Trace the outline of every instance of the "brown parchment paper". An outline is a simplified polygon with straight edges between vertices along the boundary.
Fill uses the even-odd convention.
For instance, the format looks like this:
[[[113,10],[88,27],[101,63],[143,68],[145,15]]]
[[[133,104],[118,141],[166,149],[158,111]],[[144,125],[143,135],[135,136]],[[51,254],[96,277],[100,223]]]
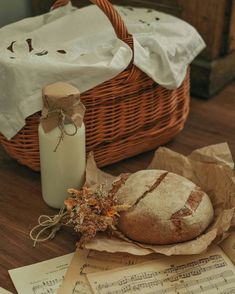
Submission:
[[[218,244],[231,234],[235,227],[235,182],[234,163],[227,143],[223,143],[214,145],[195,150],[188,157],[164,147],[157,148],[152,161],[147,169],[158,169],[165,170],[176,173],[185,177],[192,181],[203,189],[207,193],[211,200],[214,208],[215,214],[213,222],[204,234],[193,240],[177,244],[154,246],[135,242],[127,238],[117,231],[114,237],[110,238],[104,234],[97,235],[93,240],[86,244],[86,248],[100,251],[115,252],[125,252],[137,255],[146,255],[154,252],[166,255],[183,255],[198,254],[204,252],[212,244]],[[100,184],[105,183],[109,189],[114,181],[120,177],[114,177],[99,170],[91,154],[88,159],[87,170],[87,184],[93,187]]]

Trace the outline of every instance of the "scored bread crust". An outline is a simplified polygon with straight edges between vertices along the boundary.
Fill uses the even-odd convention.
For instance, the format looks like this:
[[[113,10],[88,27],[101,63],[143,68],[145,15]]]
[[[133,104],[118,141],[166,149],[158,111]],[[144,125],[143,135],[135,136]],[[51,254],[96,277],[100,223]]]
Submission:
[[[200,235],[208,226],[211,222],[214,214],[212,205],[208,195],[192,182],[185,178],[176,174],[160,170],[143,170],[128,176],[125,181],[121,181],[115,195],[119,204],[129,204],[130,208],[126,212],[121,212],[118,224],[118,229],[129,238],[136,241],[148,244],[171,244],[191,240]]]

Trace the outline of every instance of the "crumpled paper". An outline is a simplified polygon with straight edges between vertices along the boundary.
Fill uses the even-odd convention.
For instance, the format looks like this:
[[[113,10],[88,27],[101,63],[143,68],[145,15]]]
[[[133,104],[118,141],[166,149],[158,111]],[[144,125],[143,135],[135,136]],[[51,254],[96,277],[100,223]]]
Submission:
[[[80,127],[81,127],[85,113],[85,107],[80,99],[80,93],[78,89],[67,83],[61,82],[56,83],[45,86],[42,91],[43,97],[43,106],[42,113],[41,122],[44,132],[48,133],[59,125],[63,131],[64,125],[67,122],[71,123],[75,126],[75,130]]]
[[[86,244],[86,248],[100,251],[115,252],[124,252],[137,255],[145,255],[153,253],[160,253],[166,255],[182,255],[199,254],[205,251],[212,244],[218,244],[231,234],[235,227],[235,182],[234,163],[227,143],[223,143],[214,145],[195,150],[188,157],[164,147],[157,148],[152,161],[147,169],[157,169],[166,170],[178,174],[187,178],[199,186],[207,193],[211,200],[214,208],[215,214],[213,222],[205,232],[194,240],[170,245],[149,245],[136,242],[131,240],[126,237],[119,231],[115,231],[115,237],[110,238],[104,234],[99,234],[92,240]],[[92,187],[102,184],[106,184],[109,190],[113,182],[119,178],[110,175],[103,172],[97,168],[91,155],[88,159],[87,172],[87,184]]]

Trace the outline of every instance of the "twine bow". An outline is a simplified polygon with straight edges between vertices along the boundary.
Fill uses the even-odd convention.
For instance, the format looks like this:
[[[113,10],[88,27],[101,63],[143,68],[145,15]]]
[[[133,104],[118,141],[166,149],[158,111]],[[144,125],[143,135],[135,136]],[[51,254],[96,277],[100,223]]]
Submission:
[[[43,106],[41,120],[42,127],[45,133],[47,133],[51,131],[57,127],[60,129],[60,135],[57,143],[54,149],[54,153],[59,146],[65,135],[69,136],[73,136],[77,134],[78,129],[82,124],[83,119],[85,111],[85,107],[80,100],[79,94],[67,94],[58,98],[56,94],[52,95],[52,94],[48,95],[44,94],[43,97]],[[74,126],[74,131],[70,133],[66,128],[66,124],[70,124]],[[52,84],[51,86],[57,87],[58,83],[56,84]],[[62,84],[66,86],[68,84]],[[61,83],[58,84],[61,86]]]
[[[56,151],[64,137],[64,135],[71,136],[73,136],[77,134],[78,128],[75,122],[71,116],[67,114],[67,112],[62,109],[56,109],[54,110],[48,111],[48,115],[50,113],[58,113],[58,122],[57,126],[59,127],[61,133],[59,137],[58,143],[56,145],[54,150],[52,151],[56,152]],[[74,126],[74,132],[72,133],[68,133],[65,127],[65,120],[66,120]]]
[[[42,242],[54,238],[56,233],[60,228],[62,225],[61,220],[66,214],[64,206],[63,208],[61,208],[58,214],[53,216],[41,215],[38,219],[38,225],[35,226],[30,232],[30,237],[34,242],[33,246],[35,247],[38,242]],[[42,234],[46,232],[47,230],[47,234],[45,237],[41,237]]]

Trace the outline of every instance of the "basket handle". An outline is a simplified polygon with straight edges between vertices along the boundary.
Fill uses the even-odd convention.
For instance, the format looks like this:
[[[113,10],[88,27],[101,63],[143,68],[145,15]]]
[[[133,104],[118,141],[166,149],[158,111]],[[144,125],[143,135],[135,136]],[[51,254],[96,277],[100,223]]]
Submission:
[[[133,45],[132,47],[133,41],[132,36],[129,34],[127,28],[124,23],[119,14],[108,0],[90,0],[93,4],[97,5],[105,14],[109,19],[113,27],[118,38],[125,42],[126,43],[133,49]],[[54,9],[63,6],[69,3],[71,1],[69,0],[58,0],[53,4],[52,9]]]
[[[93,4],[97,5],[105,14],[109,19],[113,27],[118,38],[120,39],[128,45],[131,49],[133,53],[133,57],[128,66],[129,71],[130,70],[127,78],[124,82],[129,83],[127,82],[132,82],[137,81],[142,74],[143,74],[142,71],[137,68],[133,63],[134,55],[134,51],[133,38],[131,34],[129,34],[129,33],[126,26],[118,12],[117,12],[113,6],[109,1],[110,0],[90,0]],[[52,9],[53,9],[66,5],[71,1],[69,0],[56,0],[52,7]]]

